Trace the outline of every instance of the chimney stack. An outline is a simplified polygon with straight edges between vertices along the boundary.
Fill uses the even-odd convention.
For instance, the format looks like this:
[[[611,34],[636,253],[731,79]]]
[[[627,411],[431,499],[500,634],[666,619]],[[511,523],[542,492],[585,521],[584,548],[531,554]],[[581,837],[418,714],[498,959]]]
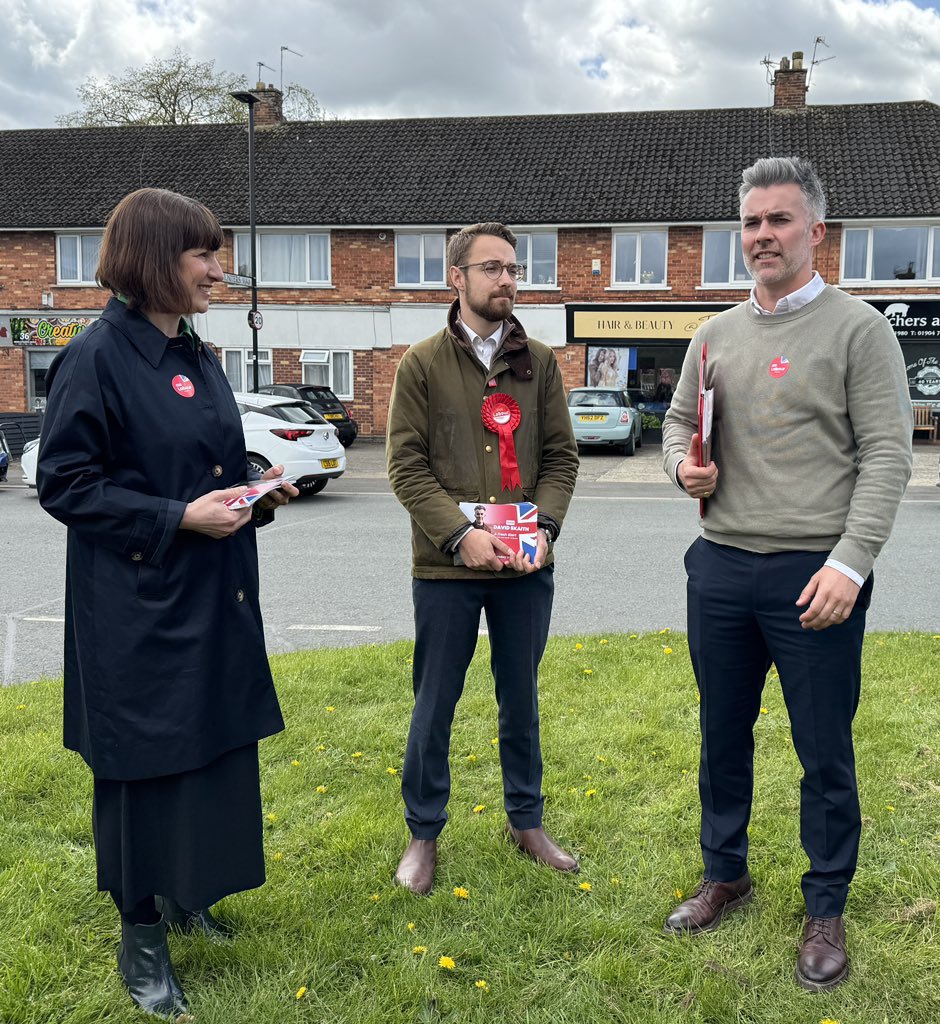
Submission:
[[[806,106],[806,70],[803,65],[803,51],[794,51],[792,55],[792,62],[785,56],[781,58],[780,66],[775,73],[773,82],[774,90],[774,108],[801,108]]]
[[[272,84],[265,85],[265,83],[259,81],[251,91],[260,101],[254,107],[255,126],[267,126],[281,124],[284,120],[282,107],[283,93]]]

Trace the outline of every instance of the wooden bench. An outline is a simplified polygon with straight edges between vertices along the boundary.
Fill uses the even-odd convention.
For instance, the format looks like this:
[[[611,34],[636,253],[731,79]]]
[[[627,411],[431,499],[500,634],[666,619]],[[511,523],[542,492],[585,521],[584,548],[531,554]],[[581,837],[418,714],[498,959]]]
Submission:
[[[931,442],[937,441],[937,427],[938,421],[934,416],[934,409],[931,405],[913,404],[914,424],[913,428],[915,437],[919,434],[926,434],[926,439]]]

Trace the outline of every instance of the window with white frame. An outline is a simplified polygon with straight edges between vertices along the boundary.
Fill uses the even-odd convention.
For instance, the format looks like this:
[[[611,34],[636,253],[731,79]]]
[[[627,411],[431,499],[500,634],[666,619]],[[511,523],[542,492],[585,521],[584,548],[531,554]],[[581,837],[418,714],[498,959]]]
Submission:
[[[253,371],[253,353],[251,349],[224,349],[222,353],[224,372],[234,392],[249,392],[253,387],[254,382]],[[273,383],[271,350],[258,349],[258,382],[259,386]]]
[[[304,384],[327,386],[340,398],[349,399],[353,398],[352,351],[304,350],[300,356]]]
[[[702,280],[703,284],[726,284],[737,285],[750,283],[751,279],[744,262],[741,244],[741,231],[733,229],[712,229],[706,228],[703,233],[703,269]]]
[[[102,237],[100,233],[63,234],[57,235],[57,281],[61,284],[95,284],[95,278],[99,257]]]
[[[846,227],[843,231],[842,258],[842,280],[846,282],[862,281],[871,282],[891,282],[905,280],[922,282],[940,279],[940,226],[920,225],[899,225],[895,226]]]
[[[526,276],[520,283],[520,287],[556,286],[557,280],[557,232],[532,232],[530,233],[517,233],[516,260],[526,266]]]
[[[325,285],[330,283],[330,233],[302,233],[268,232],[263,231],[256,234],[257,248],[257,269],[258,283],[262,285]],[[235,255],[236,273],[249,276],[251,271],[250,254],[250,235],[246,233],[235,234]]]
[[[396,253],[396,285],[437,286],[446,286],[445,271],[445,259],[446,237],[444,232],[418,234],[396,233],[395,239]]]
[[[668,235],[667,230],[629,230],[613,232],[613,286],[642,286],[663,285],[666,280],[666,258]]]

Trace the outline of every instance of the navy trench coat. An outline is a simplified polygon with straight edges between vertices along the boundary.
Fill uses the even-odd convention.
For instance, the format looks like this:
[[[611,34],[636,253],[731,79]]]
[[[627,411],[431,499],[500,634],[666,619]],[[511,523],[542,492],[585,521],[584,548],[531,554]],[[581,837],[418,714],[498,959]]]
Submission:
[[[254,521],[222,541],[178,528],[187,503],[210,491],[244,483],[248,475],[243,431],[232,391],[214,354],[196,338],[168,338],[141,315],[112,298],[101,317],[58,354],[47,375],[48,401],[41,442],[37,484],[42,507],[68,527],[64,683],[64,746],[79,752],[99,779],[138,780],[201,768],[226,752],[282,730],[283,723],[266,655],[260,606]]]

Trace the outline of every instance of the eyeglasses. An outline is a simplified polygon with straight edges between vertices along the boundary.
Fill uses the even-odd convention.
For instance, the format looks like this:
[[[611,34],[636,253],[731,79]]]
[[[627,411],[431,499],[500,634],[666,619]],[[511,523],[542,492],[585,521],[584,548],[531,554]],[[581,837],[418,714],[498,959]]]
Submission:
[[[465,270],[471,267],[480,267],[488,278],[492,280],[499,280],[504,270],[514,279],[518,281],[523,280],[526,274],[526,265],[521,263],[515,263],[503,264],[496,260],[492,260],[483,262],[458,266],[458,269]]]

